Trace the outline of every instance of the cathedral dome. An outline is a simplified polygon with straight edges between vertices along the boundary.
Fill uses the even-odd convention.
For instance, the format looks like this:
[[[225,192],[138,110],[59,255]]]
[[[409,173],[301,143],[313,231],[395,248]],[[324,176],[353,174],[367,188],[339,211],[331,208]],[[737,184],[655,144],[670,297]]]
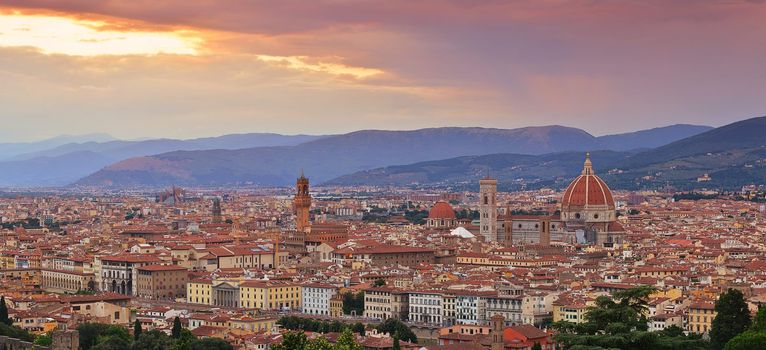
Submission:
[[[452,207],[448,203],[443,201],[439,201],[430,209],[428,217],[430,219],[455,219],[456,215]]]
[[[587,153],[582,174],[572,181],[564,193],[561,204],[561,208],[562,212],[573,212],[582,209],[602,209],[615,210],[615,204],[611,191],[603,180],[594,173],[589,155]]]

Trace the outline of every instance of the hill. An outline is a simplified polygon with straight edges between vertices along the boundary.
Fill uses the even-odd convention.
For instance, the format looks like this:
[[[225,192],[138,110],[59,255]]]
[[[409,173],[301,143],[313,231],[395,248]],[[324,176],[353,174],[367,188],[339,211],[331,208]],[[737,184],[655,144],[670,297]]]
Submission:
[[[165,186],[173,184],[189,186],[257,185],[270,186],[291,185],[302,167],[314,182],[322,182],[342,175],[380,167],[464,156],[474,156],[501,153],[536,155],[560,152],[593,150],[599,148],[599,139],[580,129],[558,126],[544,126],[513,129],[470,128],[434,128],[406,131],[367,130],[332,136],[294,146],[282,147],[264,147],[235,150],[215,150],[184,152],[172,152],[146,157],[129,159],[109,166],[77,182],[84,186]],[[653,137],[664,128],[642,134]],[[618,144],[619,135],[613,135],[610,142]],[[640,136],[629,134],[632,140]]]
[[[766,177],[766,138],[760,135],[766,135],[766,116],[737,122],[701,133],[654,149],[637,152],[594,152],[594,164],[601,170],[600,175],[611,187],[628,189],[653,188],[670,185],[683,190],[697,188],[716,188],[735,189],[748,184],[763,184]],[[458,186],[464,183],[474,183],[485,174],[491,174],[502,183],[511,184],[516,183],[534,187],[547,186],[563,186],[581,170],[582,154],[559,153],[539,156],[523,156],[515,154],[500,154],[478,157],[465,157],[379,168],[346,175],[330,180],[327,184],[340,185],[370,184],[377,185],[441,185]],[[696,179],[704,174],[709,174],[712,180],[699,183]]]
[[[0,143],[0,160],[6,160],[23,153],[42,151],[70,143],[85,142],[103,142],[117,140],[110,135],[99,133],[96,134],[76,135],[63,135],[48,139],[34,142]]]
[[[4,170],[0,174],[0,186],[9,187],[61,186],[69,184],[110,164],[134,157],[180,150],[232,149],[268,146],[288,146],[318,139],[322,136],[300,135],[284,135],[265,133],[252,133],[248,134],[235,134],[186,140],[160,139],[137,141],[127,141],[119,140],[100,142],[93,141],[64,143],[51,148],[18,154],[4,161],[0,161],[0,168]],[[38,149],[39,144],[24,149]],[[52,140],[48,143],[55,144]]]
[[[562,152],[542,155],[498,154],[462,157],[397,166],[392,166],[364,171],[339,177],[324,183],[328,185],[378,185],[409,186],[414,185],[437,186],[448,186],[461,189],[473,188],[478,185],[478,180],[488,175],[498,179],[499,187],[504,190],[525,188],[556,187],[564,186],[582,171],[584,152]],[[632,153],[613,151],[597,151],[592,153],[597,172],[601,171],[606,172],[611,164],[615,164],[629,157]]]

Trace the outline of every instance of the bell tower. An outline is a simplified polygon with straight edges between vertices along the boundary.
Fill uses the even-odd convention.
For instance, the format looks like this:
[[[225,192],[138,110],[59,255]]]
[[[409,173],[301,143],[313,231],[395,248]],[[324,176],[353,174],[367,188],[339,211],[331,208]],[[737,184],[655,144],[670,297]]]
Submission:
[[[497,207],[496,203],[497,191],[497,180],[487,177],[480,180],[480,203],[479,207],[480,217],[480,233],[484,238],[486,242],[490,242],[499,241],[497,229]]]
[[[302,170],[301,175],[297,180],[296,185],[296,193],[294,199],[294,204],[296,216],[296,229],[300,232],[304,232],[310,227],[309,212],[311,205],[311,197],[309,193],[309,180],[304,175]]]

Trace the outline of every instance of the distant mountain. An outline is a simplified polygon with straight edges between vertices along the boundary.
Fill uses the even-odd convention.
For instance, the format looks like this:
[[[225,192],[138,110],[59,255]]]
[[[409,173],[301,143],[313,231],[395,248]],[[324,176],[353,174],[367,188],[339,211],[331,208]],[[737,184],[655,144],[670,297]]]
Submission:
[[[23,161],[8,161],[0,162],[0,186],[7,187],[50,187],[68,183],[82,176],[82,172],[94,172],[113,160],[95,152],[81,151],[55,157],[40,157]]]
[[[31,152],[36,152],[60,146],[65,144],[79,142],[103,142],[117,140],[108,134],[98,133],[93,134],[79,135],[63,135],[41,141],[31,142],[5,143],[0,143],[0,160],[4,160],[15,156],[19,154]]]
[[[673,142],[679,140],[702,133],[713,129],[714,127],[684,124],[678,124],[670,126],[650,129],[629,133],[601,136],[597,138],[599,149],[620,150],[625,150],[646,149],[659,147]]]
[[[757,117],[733,123],[650,150],[639,153],[613,165],[622,172],[613,176],[611,180],[620,186],[643,187],[671,184],[679,188],[700,187],[733,189],[748,184],[766,184],[766,117]],[[697,183],[696,179],[706,173],[712,177],[711,181]]]
[[[476,187],[480,178],[491,176],[499,180],[499,187],[518,189],[522,183],[531,187],[555,186],[564,186],[583,170],[584,152],[562,152],[543,155],[497,154],[477,156],[468,156],[367,170],[339,177],[325,183],[325,185],[359,185],[398,186],[422,185],[431,186]],[[592,153],[596,171],[606,172],[610,165],[620,162],[629,157],[632,153],[613,151],[597,151]]]
[[[766,184],[766,116],[742,121],[711,130],[650,150],[638,152],[594,152],[593,161],[600,175],[612,188],[655,188],[659,186],[672,185],[679,189],[706,188],[719,188],[734,189],[747,184]],[[415,184],[459,186],[466,183],[475,186],[478,179],[488,174],[498,178],[499,182],[508,185],[522,182],[532,186],[565,186],[582,168],[582,154],[557,153],[537,156],[510,154],[499,154],[476,157],[463,157],[380,168],[344,175],[326,182],[333,185],[355,185],[360,184],[383,185],[411,185]],[[697,182],[697,178],[707,173],[712,177],[711,181]]]
[[[214,137],[184,140],[162,139],[139,141],[120,141],[67,143],[47,149],[17,155],[0,162],[0,186],[5,187],[63,186],[69,184],[110,164],[136,156],[143,156],[180,150],[233,149],[268,146],[277,146],[294,145],[321,138],[321,136],[301,135],[290,136],[266,133],[253,133],[249,134],[234,134]]]
[[[172,184],[191,186],[257,185],[290,185],[302,167],[314,182],[322,182],[346,174],[386,166],[411,163],[455,157],[505,153],[536,155],[558,152],[594,150],[600,147],[600,139],[580,129],[560,126],[545,126],[513,129],[468,128],[433,128],[408,131],[367,130],[332,136],[294,146],[280,147],[265,147],[235,150],[215,150],[184,152],[170,152],[149,157],[133,158],[109,166],[79,181],[77,185],[98,186],[164,186]],[[655,135],[664,132],[665,128],[641,134],[655,142],[660,137]],[[619,145],[619,134],[608,137],[609,142]],[[627,133],[631,148],[638,136]],[[683,130],[687,126],[673,126]]]
[[[120,141],[98,142],[67,143],[54,148],[16,155],[12,160],[22,160],[40,157],[50,157],[64,155],[69,153],[86,151],[99,153],[116,161],[137,156],[150,155],[181,150],[232,149],[274,146],[289,146],[319,139],[322,136],[306,135],[284,135],[269,133],[250,133],[246,134],[232,134],[215,137],[182,140],[174,139],[153,139],[138,141]]]

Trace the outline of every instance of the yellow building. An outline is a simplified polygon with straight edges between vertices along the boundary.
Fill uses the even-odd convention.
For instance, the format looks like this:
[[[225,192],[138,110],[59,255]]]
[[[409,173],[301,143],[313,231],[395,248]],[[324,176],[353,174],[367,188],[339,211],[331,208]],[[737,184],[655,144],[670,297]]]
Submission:
[[[277,319],[276,317],[267,316],[261,317],[256,317],[245,316],[238,318],[232,318],[229,322],[228,329],[237,329],[252,332],[265,332],[269,331],[276,325]]]
[[[300,309],[302,300],[301,289],[301,285],[296,283],[285,283],[265,281],[245,281],[239,284],[239,294],[240,307],[245,308],[252,308],[265,310],[278,309]]]
[[[585,317],[588,307],[594,303],[590,300],[586,301],[566,298],[553,302],[553,322],[566,321],[574,323],[581,323],[585,322]]]
[[[192,303],[210,305],[212,304],[212,293],[213,281],[209,279],[195,279],[197,280],[192,280],[187,283],[187,289],[186,294],[187,298],[187,302]]]
[[[339,293],[336,293],[330,300],[330,316],[333,317],[340,317],[344,315],[343,308],[343,295]]]
[[[693,302],[688,309],[688,314],[687,331],[694,333],[701,334],[709,332],[712,325],[712,321],[716,316],[715,307],[712,302]]]

